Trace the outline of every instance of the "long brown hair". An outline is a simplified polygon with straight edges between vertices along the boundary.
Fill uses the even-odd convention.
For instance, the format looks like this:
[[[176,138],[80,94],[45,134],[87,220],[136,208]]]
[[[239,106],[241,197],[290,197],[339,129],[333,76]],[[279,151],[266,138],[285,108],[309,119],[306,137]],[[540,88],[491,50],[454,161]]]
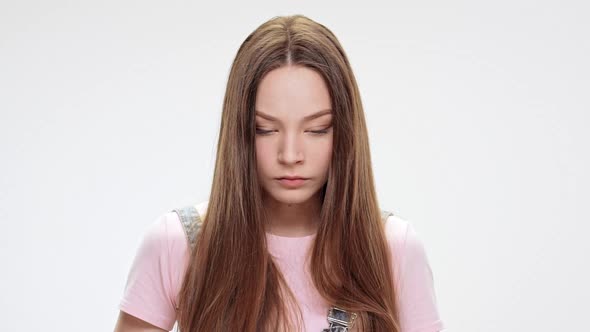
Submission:
[[[264,75],[274,69],[287,65],[302,65],[317,71],[327,83],[333,110],[333,150],[328,179],[321,191],[322,206],[317,234],[311,253],[310,270],[314,284],[328,303],[359,314],[356,325],[363,331],[400,332],[399,320],[389,252],[375,190],[366,124],[358,87],[346,54],[334,34],[325,26],[302,15],[273,17],[253,31],[240,46],[230,71],[224,101],[213,181],[206,212],[196,246],[191,255],[179,296],[178,326],[181,332],[214,331],[295,331],[294,323],[287,313],[287,304],[294,303],[292,294],[266,248],[265,219],[261,189],[257,177],[256,166],[254,105],[257,87]]]

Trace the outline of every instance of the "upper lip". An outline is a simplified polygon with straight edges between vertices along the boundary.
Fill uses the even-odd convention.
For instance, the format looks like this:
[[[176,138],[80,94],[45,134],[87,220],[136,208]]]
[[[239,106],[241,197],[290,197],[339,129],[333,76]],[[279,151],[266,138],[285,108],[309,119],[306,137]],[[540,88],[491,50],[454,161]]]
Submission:
[[[286,179],[290,180],[303,179],[307,179],[307,178],[300,176],[283,176],[278,178],[279,179]]]

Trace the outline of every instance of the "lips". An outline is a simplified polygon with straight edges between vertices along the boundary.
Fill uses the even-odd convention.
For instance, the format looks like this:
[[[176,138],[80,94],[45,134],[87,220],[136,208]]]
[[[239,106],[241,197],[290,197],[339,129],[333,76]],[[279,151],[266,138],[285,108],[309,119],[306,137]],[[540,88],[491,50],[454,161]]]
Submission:
[[[287,188],[291,188],[292,189],[300,187],[304,185],[308,179],[300,176],[285,176],[283,177],[277,178],[277,179],[281,185]]]
[[[304,177],[298,176],[282,176],[284,177],[280,177],[277,179],[294,180],[304,180],[309,179]]]

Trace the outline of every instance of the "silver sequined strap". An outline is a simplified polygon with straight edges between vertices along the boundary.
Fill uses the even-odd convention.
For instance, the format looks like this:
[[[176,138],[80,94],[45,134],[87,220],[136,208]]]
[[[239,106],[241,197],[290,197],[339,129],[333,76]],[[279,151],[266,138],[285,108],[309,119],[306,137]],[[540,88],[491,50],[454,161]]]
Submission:
[[[327,329],[323,329],[322,332],[346,332],[354,326],[355,319],[357,318],[357,313],[350,313],[342,309],[335,307],[331,307],[328,312],[328,316],[327,319],[329,323],[329,327]]]
[[[383,223],[385,223],[388,217],[395,214],[392,213],[392,212],[384,210],[381,210],[381,215]]]
[[[175,209],[171,211],[178,213],[178,215],[184,231],[190,248],[191,250],[195,247],[197,234],[202,224],[202,221],[198,212],[195,206],[190,205],[179,209]]]

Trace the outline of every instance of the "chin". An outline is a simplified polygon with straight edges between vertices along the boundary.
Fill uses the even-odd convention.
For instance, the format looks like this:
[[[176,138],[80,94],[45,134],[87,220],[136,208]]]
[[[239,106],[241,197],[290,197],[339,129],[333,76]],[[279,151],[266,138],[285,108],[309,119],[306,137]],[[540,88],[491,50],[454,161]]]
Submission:
[[[267,191],[267,196],[276,201],[280,203],[287,204],[300,204],[305,203],[314,198],[317,191],[313,192],[309,190],[276,190],[272,191]]]

